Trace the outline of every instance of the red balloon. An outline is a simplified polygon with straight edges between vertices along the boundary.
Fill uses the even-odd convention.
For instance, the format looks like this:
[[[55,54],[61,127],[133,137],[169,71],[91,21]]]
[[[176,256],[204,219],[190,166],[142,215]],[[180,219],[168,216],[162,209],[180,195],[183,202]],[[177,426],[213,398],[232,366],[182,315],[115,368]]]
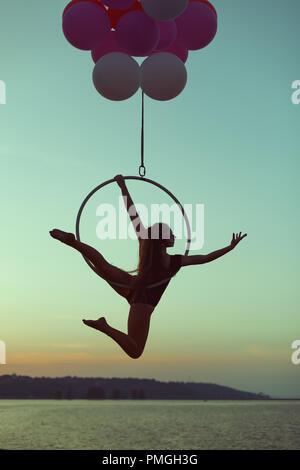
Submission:
[[[140,2],[136,0],[134,4],[129,9],[125,10],[120,10],[108,9],[107,12],[110,19],[112,28],[114,28],[115,29],[118,22],[123,15],[131,11],[139,10],[143,10]]]
[[[113,9],[128,10],[135,2],[135,0],[101,0],[105,5],[106,6]]]
[[[106,11],[106,10],[103,4],[98,0],[72,0],[65,8],[62,16],[64,16],[66,12],[67,12],[69,8],[75,4],[82,2],[88,1],[92,3],[95,3],[100,6]]]
[[[97,46],[105,40],[110,31],[110,22],[106,10],[99,6],[100,4],[96,2],[85,1],[81,1],[72,5],[67,11],[63,17],[62,26],[64,35],[68,41],[75,47],[82,50],[91,50]]]
[[[176,39],[169,47],[163,50],[156,50],[152,53],[150,55],[161,52],[167,52],[175,55],[179,58],[185,63],[187,61],[188,55],[189,54],[188,49],[184,48]]]
[[[166,49],[168,47],[175,41],[177,34],[177,28],[176,24],[174,20],[170,20],[172,21],[157,21],[160,31],[160,39],[158,44],[156,48],[157,51],[161,50],[161,51]]]
[[[127,12],[119,21],[116,26],[117,40],[121,48],[129,55],[141,57],[149,55],[155,49],[159,42],[160,34],[158,23],[150,18],[144,11],[134,10],[136,11]]]
[[[214,38],[216,34],[218,21],[217,16],[212,8],[207,4],[210,2],[205,2],[202,0],[191,1],[185,11],[175,20],[176,22],[178,32],[177,39],[186,49],[193,50],[198,50],[207,46]]]
[[[207,0],[190,0],[190,2],[200,1],[200,2],[205,4],[211,8],[217,16],[217,12],[213,5]]]
[[[123,52],[120,47],[117,41],[116,36],[116,32],[114,31],[110,31],[105,41],[94,49],[92,51],[92,57],[94,62],[96,63],[100,58],[109,53],[116,52]]]

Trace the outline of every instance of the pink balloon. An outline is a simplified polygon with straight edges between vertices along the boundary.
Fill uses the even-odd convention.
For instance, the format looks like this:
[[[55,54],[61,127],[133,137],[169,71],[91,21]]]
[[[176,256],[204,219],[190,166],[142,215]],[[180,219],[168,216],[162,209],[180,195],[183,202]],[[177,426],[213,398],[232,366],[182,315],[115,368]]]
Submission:
[[[217,16],[211,7],[200,1],[196,1],[190,3],[184,12],[175,20],[177,25],[178,33],[177,37],[182,46],[190,50],[196,50],[204,48],[212,41],[216,34],[217,30]]]
[[[179,58],[185,63],[187,61],[188,55],[188,50],[181,45],[176,39],[170,46],[162,51],[157,51],[155,50],[151,55],[155,53],[162,52],[167,52],[175,55]]]
[[[102,0],[102,4],[103,3],[110,8],[120,10],[126,10],[130,8],[135,2],[135,0]]]
[[[90,50],[92,49],[105,40],[110,30],[110,23],[109,18],[104,8],[92,2],[79,2],[70,7],[66,12],[63,18],[63,31],[66,38],[74,47],[83,50]]]
[[[95,87],[100,94],[106,98],[115,101],[120,101],[125,100],[133,96],[140,87],[141,79],[141,69],[135,59],[134,59],[127,54],[116,52],[107,54],[98,60],[94,67],[93,76],[93,80]]]
[[[160,30],[160,37],[159,42],[156,48],[157,51],[165,49],[171,45],[175,40],[177,35],[177,27],[175,21],[170,21],[164,22],[166,21],[162,22],[157,22]]]
[[[135,10],[127,13],[121,17],[116,26],[117,40],[121,48],[128,54],[132,56],[139,56],[141,57],[149,55],[156,47],[159,41],[159,28],[158,24],[142,11]]]
[[[172,99],[179,95],[186,85],[187,81],[187,72],[184,63],[179,58],[172,54],[164,52],[159,52],[148,57],[142,64],[140,68],[141,70],[141,87],[145,94],[146,94],[153,99],[163,101]]]
[[[105,41],[98,46],[94,49],[92,51],[92,57],[95,63],[103,56],[106,54],[113,52],[122,52],[116,38],[116,32],[114,31],[110,31]]]

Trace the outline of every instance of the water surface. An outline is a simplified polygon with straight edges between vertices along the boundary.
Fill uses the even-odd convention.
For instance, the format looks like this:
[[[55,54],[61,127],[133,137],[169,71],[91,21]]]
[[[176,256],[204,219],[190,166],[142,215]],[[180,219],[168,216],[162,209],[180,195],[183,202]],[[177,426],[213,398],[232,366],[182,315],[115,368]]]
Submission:
[[[196,449],[300,449],[300,401],[220,401],[176,400],[105,400],[97,401],[75,400],[0,400],[0,449],[92,449],[96,450],[161,449],[173,450]]]

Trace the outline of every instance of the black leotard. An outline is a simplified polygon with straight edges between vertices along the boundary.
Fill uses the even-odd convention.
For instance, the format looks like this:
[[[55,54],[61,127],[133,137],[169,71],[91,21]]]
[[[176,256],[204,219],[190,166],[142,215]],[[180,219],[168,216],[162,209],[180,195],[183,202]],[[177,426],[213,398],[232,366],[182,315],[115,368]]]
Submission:
[[[168,281],[158,286],[151,288],[144,288],[141,292],[137,293],[131,290],[126,297],[129,304],[138,303],[142,303],[150,305],[154,307],[158,304],[171,279],[168,280]],[[155,283],[165,279],[173,277],[179,270],[182,265],[182,255],[168,255],[171,257],[170,264],[169,268],[160,267],[160,271],[159,275],[155,274],[149,275],[147,279],[147,285]]]

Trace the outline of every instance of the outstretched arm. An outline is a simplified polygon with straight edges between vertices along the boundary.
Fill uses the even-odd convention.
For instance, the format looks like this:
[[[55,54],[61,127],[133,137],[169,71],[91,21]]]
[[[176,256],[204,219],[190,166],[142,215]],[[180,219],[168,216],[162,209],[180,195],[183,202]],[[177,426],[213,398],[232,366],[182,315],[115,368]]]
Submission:
[[[115,179],[119,186],[121,190],[125,206],[130,218],[134,228],[137,236],[139,240],[143,237],[142,236],[146,231],[143,225],[132,199],[128,190],[123,175],[116,175]]]
[[[224,255],[236,247],[236,246],[243,238],[247,236],[245,233],[242,237],[241,235],[241,231],[240,233],[235,235],[234,232],[231,242],[231,244],[227,246],[226,247],[210,253],[206,255],[200,255],[182,256],[182,266],[194,265],[207,263],[212,261]]]

